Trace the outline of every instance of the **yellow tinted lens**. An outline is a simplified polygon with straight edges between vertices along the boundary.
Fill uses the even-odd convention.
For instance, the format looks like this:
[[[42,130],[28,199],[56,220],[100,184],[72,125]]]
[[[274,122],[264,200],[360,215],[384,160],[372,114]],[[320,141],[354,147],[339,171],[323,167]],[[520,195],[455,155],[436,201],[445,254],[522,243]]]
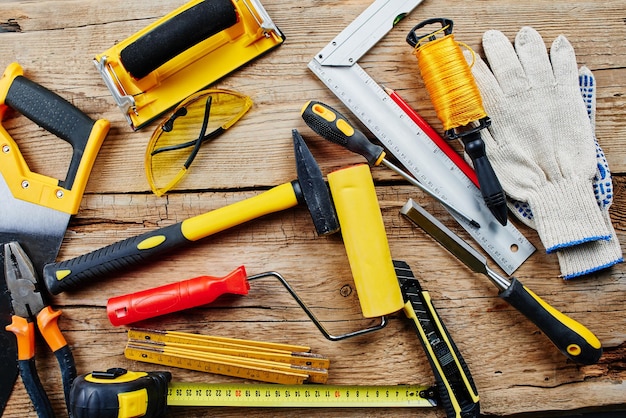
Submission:
[[[218,136],[240,119],[251,108],[252,102],[250,98],[235,92],[224,90],[206,90],[191,96],[179,105],[156,129],[147,148],[145,161],[148,180],[153,191],[158,195],[164,194],[177,184],[184,176],[199,150],[207,145],[201,145]]]

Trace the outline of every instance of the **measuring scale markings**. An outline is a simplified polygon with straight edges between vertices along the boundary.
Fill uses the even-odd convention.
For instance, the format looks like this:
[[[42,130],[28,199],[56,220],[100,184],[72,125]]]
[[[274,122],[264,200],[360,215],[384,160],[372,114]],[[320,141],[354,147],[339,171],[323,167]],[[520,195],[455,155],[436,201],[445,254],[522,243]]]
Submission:
[[[367,73],[356,63],[350,66],[326,66],[314,58],[309,64],[310,69],[348,108],[378,139],[381,143],[416,179],[429,187],[443,200],[463,209],[470,216],[480,224],[480,228],[473,227],[460,216],[451,211],[450,213],[460,224],[507,274],[512,274],[535,250],[534,246],[510,223],[503,227],[495,220],[486,206],[480,192],[460,169],[443,153],[437,151],[438,147],[426,135]]]

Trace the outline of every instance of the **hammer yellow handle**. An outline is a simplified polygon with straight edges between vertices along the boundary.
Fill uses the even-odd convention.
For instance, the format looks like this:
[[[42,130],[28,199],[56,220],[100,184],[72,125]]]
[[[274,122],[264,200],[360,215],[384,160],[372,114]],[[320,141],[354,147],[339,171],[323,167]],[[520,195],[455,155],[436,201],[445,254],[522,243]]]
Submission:
[[[345,246],[363,314],[366,318],[382,316],[401,310],[405,306],[392,260],[381,213],[370,170],[367,165],[361,164],[327,174],[328,180],[340,225]]]
[[[107,275],[133,267],[154,257],[192,242],[267,214],[276,212],[298,205],[298,198],[292,183],[285,183],[253,197],[185,220],[150,232],[126,239],[73,259],[46,265],[43,274],[47,288],[53,295],[76,288],[82,284],[92,282]]]

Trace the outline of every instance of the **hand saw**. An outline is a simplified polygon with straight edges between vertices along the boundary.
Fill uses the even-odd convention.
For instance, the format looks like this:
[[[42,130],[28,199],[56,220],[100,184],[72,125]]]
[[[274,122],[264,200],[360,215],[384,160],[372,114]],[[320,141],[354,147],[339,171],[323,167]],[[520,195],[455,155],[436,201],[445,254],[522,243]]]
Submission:
[[[65,178],[60,180],[31,171],[17,144],[0,122],[0,244],[17,240],[30,257],[37,272],[41,274],[43,265],[55,260],[71,215],[77,212],[94,160],[109,129],[109,122],[105,120],[94,121],[63,98],[24,77],[20,64],[11,63],[0,79],[0,121],[4,120],[10,107],[30,120],[71,145],[73,152]],[[11,323],[11,303],[4,276],[0,280],[0,311],[1,317],[0,342],[3,346],[0,387],[0,415],[10,395],[17,375],[17,357],[15,339],[4,330],[5,326]],[[4,266],[4,256],[0,254],[0,260]]]
[[[480,224],[480,229],[473,226],[465,219],[453,211],[448,211],[507,274],[512,274],[536,249],[510,222],[505,226],[500,225],[487,208],[480,192],[467,176],[453,163],[409,116],[395,103],[378,83],[373,80],[357,62],[374,45],[403,17],[420,4],[422,0],[376,0],[309,62],[308,67],[378,139],[381,143],[416,179],[438,195],[439,199],[463,210],[465,214]]]

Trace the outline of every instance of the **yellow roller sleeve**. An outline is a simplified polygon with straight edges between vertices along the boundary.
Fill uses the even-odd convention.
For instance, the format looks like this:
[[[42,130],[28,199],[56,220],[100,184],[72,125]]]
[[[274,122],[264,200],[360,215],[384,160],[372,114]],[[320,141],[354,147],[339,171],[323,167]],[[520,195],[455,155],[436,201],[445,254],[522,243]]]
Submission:
[[[367,165],[362,164],[332,172],[327,176],[333,200],[335,204],[345,246],[363,314],[367,318],[385,315],[401,310],[405,306],[395,272],[381,213],[370,170]]]

